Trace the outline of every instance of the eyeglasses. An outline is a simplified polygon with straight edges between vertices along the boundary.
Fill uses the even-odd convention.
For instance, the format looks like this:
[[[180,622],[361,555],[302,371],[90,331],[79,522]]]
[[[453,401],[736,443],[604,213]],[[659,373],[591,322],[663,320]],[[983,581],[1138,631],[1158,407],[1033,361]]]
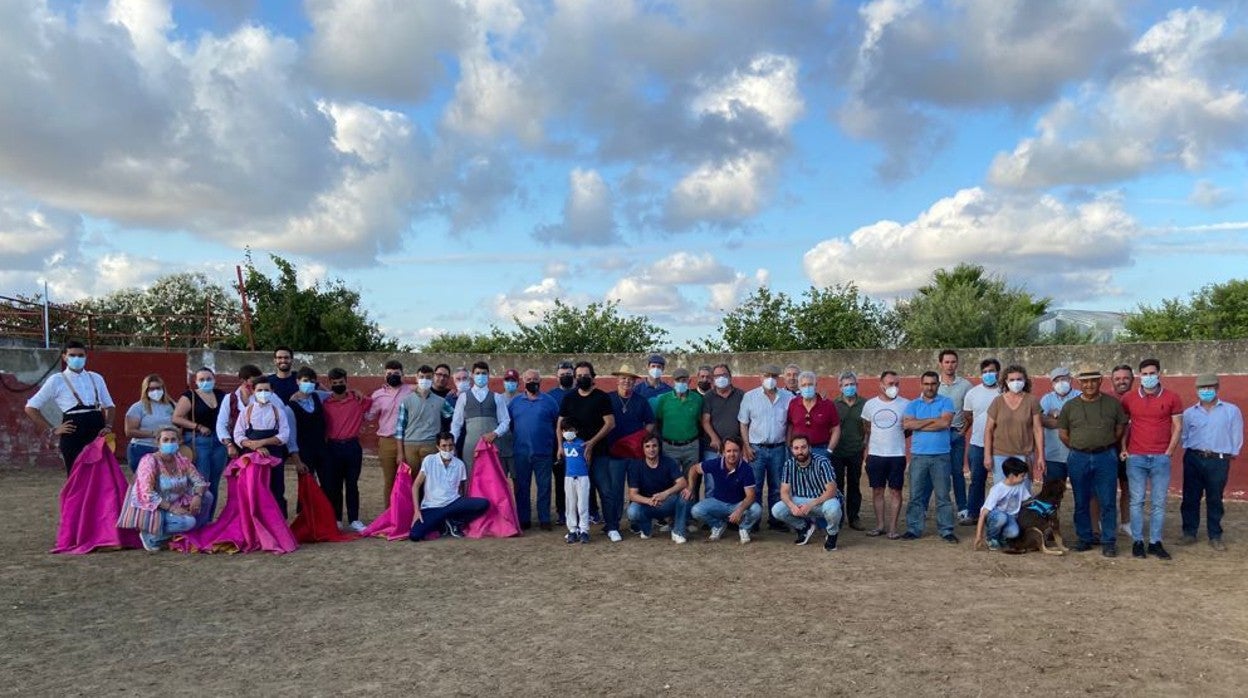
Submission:
[[[446,378],[451,376],[449,373],[441,372],[436,372],[433,375],[436,377]]]

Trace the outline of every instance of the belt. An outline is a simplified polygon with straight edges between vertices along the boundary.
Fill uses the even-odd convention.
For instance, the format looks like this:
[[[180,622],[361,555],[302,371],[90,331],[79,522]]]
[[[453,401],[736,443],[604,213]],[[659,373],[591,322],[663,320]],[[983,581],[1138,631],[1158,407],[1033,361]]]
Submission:
[[[752,447],[769,448],[775,448],[782,447],[786,444],[783,442],[773,442],[771,443],[757,443],[751,444]]]
[[[691,444],[696,442],[699,440],[696,436],[694,438],[682,441],[676,441],[665,439],[663,439],[663,442],[673,446],[682,446]]]
[[[1097,454],[1105,452],[1110,450],[1115,447],[1111,446],[1106,446],[1094,448],[1084,449],[1078,449],[1072,448],[1072,450],[1081,452],[1082,453],[1093,454]]]
[[[1209,459],[1230,460],[1234,458],[1233,454],[1229,454],[1211,451],[1201,450],[1195,450],[1194,453],[1202,458]]]
[[[343,444],[358,443],[359,440],[357,436],[356,438],[342,439],[328,439],[327,441],[330,443],[339,444]]]

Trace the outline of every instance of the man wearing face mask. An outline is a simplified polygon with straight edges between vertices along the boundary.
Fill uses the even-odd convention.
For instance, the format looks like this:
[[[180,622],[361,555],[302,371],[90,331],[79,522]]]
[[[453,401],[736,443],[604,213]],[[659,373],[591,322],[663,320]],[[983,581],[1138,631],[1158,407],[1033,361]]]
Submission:
[[[435,369],[423,364],[417,371],[416,389],[401,402],[396,423],[396,433],[404,460],[416,473],[426,457],[437,454],[436,437],[442,431],[441,418],[445,401],[436,391],[436,375],[443,365]],[[449,386],[450,368],[445,367],[445,381]]]
[[[649,355],[646,380],[636,386],[633,390],[643,398],[649,400],[653,409],[657,397],[665,393],[673,391],[673,386],[666,383],[661,380],[666,364],[665,358],[660,354]]]
[[[431,392],[443,400],[441,419],[441,431],[449,431],[456,396],[451,377],[452,371],[449,365],[442,363],[433,368]],[[415,465],[409,461],[409,466]],[[436,445],[432,449],[436,451]]]
[[[514,436],[514,473],[513,482],[517,515],[522,529],[528,530],[532,524],[531,518],[532,488],[536,479],[536,503],[539,526],[543,531],[552,531],[550,497],[555,444],[551,434],[556,430],[559,414],[559,405],[550,395],[541,393],[541,375],[536,369],[528,369],[521,375],[524,391],[513,398],[508,404],[512,432]]]
[[[868,536],[886,535],[891,540],[899,539],[902,535],[897,531],[906,469],[906,433],[902,425],[902,415],[910,401],[899,396],[900,378],[895,370],[884,370],[879,377],[880,395],[866,401],[862,409],[861,417],[867,453],[865,465],[873,499],[876,527],[867,532]]]
[[[454,408],[458,403],[460,395],[466,393],[471,389],[473,384],[469,370],[462,366],[455,369],[453,373],[454,390],[447,398],[451,411],[451,418],[453,421]],[[463,458],[465,433],[451,431],[457,434],[455,453],[458,458]],[[451,430],[449,421],[447,430]]]
[[[740,436],[740,425],[738,421],[741,405],[745,392],[733,384],[733,377],[729,364],[721,363],[711,368],[712,389],[704,395],[702,426],[708,442],[701,456],[701,461],[719,457],[723,440],[730,436]],[[713,482],[708,481],[707,486],[713,488]]]
[[[422,492],[409,537],[414,542],[423,540],[431,533],[439,531],[452,538],[463,538],[462,527],[486,512],[489,507],[489,499],[464,496],[464,489],[468,476],[464,463],[454,455],[455,437],[447,431],[437,436],[437,454],[425,458],[413,483],[414,490]]]
[[[266,377],[258,376],[253,381],[252,400],[238,412],[233,429],[233,441],[243,453],[256,452],[276,457],[283,462],[270,468],[270,491],[285,516],[289,515],[285,495],[285,461],[291,452],[287,445],[291,439],[291,429],[284,403],[274,395]]]
[[[299,388],[286,403],[288,420],[292,427],[291,445],[298,448],[292,450],[292,462],[300,462],[314,473],[323,492],[332,503],[330,483],[334,482],[334,472],[330,462],[326,431],[326,415],[324,403],[333,394],[318,389],[316,372],[310,366],[302,366],[295,374]]]
[[[1000,394],[998,375],[1001,369],[1001,363],[996,358],[988,358],[981,361],[979,365],[981,383],[968,391],[961,407],[964,420],[969,425],[970,436],[966,459],[970,470],[970,483],[968,488],[967,505],[968,512],[979,512],[983,505],[986,492],[986,484],[989,471],[983,467],[985,429],[987,421],[987,412],[992,403]],[[961,525],[974,526],[977,522],[977,518],[969,517],[959,521]]]
[[[403,367],[399,361],[392,359],[384,363],[384,385],[371,393],[372,404],[365,417],[366,422],[377,422],[378,459],[383,475],[383,502],[389,502],[397,471],[399,455],[396,436],[397,418],[399,407],[404,399],[411,393],[412,386],[403,382]]]
[[[328,372],[331,394],[325,401],[328,466],[331,476],[329,499],[334,508],[339,524],[343,519],[343,497],[345,488],[345,514],[350,527],[358,533],[366,529],[359,516],[359,493],[358,484],[362,468],[362,450],[359,437],[364,419],[372,405],[371,398],[364,397],[357,391],[348,389],[346,371],[340,368],[333,368]]]
[[[495,443],[505,474],[509,477],[514,477],[514,435],[509,427],[508,432],[496,439]],[[504,372],[502,397],[505,405],[509,405],[513,399],[520,395],[520,373],[515,369],[508,369]]]
[[[236,374],[240,382],[239,387],[220,401],[216,425],[217,437],[226,448],[228,458],[232,460],[238,457],[241,453],[234,439],[234,430],[239,415],[252,401],[254,383],[262,376],[262,371],[256,365],[247,364],[240,366]]]
[[[469,478],[472,474],[475,451],[478,441],[493,443],[509,431],[510,417],[507,410],[507,405],[502,395],[489,390],[489,365],[483,361],[476,361],[472,367],[472,387],[465,391],[461,391],[455,406],[451,432],[457,435],[463,433],[463,459]]]
[[[298,380],[293,368],[293,350],[286,346],[279,346],[274,351],[273,356],[275,372],[269,375],[268,379],[274,393],[285,403],[289,403],[290,399],[298,390]]]
[[[49,377],[35,394],[26,402],[24,410],[30,420],[46,433],[46,439],[59,436],[59,448],[64,459],[67,475],[72,469],[74,462],[83,449],[97,437],[111,433],[114,404],[103,377],[94,372],[85,370],[87,355],[85,347],[80,341],[69,341],[61,354],[66,367],[61,373]],[[61,412],[61,423],[54,428],[41,410],[51,404]]]
[[[1244,421],[1240,408],[1219,398],[1219,377],[1213,373],[1200,373],[1195,380],[1198,402],[1185,410],[1183,417],[1182,442],[1184,449],[1183,493],[1181,508],[1183,537],[1181,543],[1185,545],[1196,544],[1200,521],[1200,504],[1202,497],[1206,500],[1207,530],[1210,545],[1216,552],[1225,552],[1226,547],[1222,540],[1223,495],[1227,482],[1231,461],[1240,455],[1244,437]]]
[[[704,398],[712,392],[713,388],[713,367],[708,365],[699,366],[695,374],[696,384],[696,389]]]
[[[1130,529],[1133,542],[1132,553],[1134,558],[1144,558],[1149,554],[1166,561],[1171,557],[1162,544],[1166,499],[1170,478],[1172,457],[1178,448],[1182,430],[1183,406],[1178,394],[1161,386],[1160,363],[1157,359],[1145,359],[1139,363],[1140,389],[1127,392],[1122,399],[1122,406],[1130,422],[1121,444],[1119,459],[1126,462],[1130,494]],[[1146,487],[1150,496],[1148,543],[1146,548],[1144,540],[1145,500]]]
[[[596,375],[592,363],[582,360],[574,365],[575,390],[565,395],[560,408],[560,422],[557,426],[556,439],[563,430],[562,423],[563,419],[571,419],[577,427],[578,438],[585,442],[584,454],[590,471],[591,488],[589,510],[591,520],[597,522],[599,509],[595,500],[596,489],[591,485],[596,479],[593,474],[600,468],[606,468],[609,455],[607,438],[615,424],[614,415],[609,396],[593,385]],[[560,449],[557,456],[562,462],[564,449]]]
[[[738,416],[740,436],[744,443],[743,457],[753,470],[753,479],[761,495],[765,477],[767,485],[767,512],[779,501],[779,490],[782,466],[787,456],[787,444],[785,440],[786,424],[789,403],[794,397],[793,393],[778,386],[778,379],[782,372],[778,365],[768,364],[760,368],[761,385],[745,393]]]
[[[1072,390],[1072,377],[1070,369],[1066,367],[1056,367],[1048,374],[1053,388],[1040,399],[1044,432],[1044,451],[1046,466],[1045,481],[1058,480],[1066,481],[1068,477],[1067,460],[1070,451],[1061,441],[1057,432],[1057,418],[1066,402],[1078,397],[1079,391]]]
[[[831,459],[835,474],[838,491],[843,492],[846,499],[845,512],[849,527],[854,530],[865,530],[859,520],[862,501],[860,484],[865,461],[864,455],[865,437],[862,416],[865,401],[858,396],[858,382],[855,372],[845,371],[839,375],[840,395],[834,400],[841,426],[840,438],[832,452]]]
[[[565,395],[574,391],[574,364],[570,361],[562,361],[557,365],[555,375],[558,384],[547,393],[555,402],[557,406],[561,406]],[[554,489],[555,502],[559,526],[565,526],[566,494],[563,484],[565,475],[565,464],[562,458],[556,458],[552,465],[553,469],[552,485]],[[560,442],[558,437],[555,438],[556,445]]]

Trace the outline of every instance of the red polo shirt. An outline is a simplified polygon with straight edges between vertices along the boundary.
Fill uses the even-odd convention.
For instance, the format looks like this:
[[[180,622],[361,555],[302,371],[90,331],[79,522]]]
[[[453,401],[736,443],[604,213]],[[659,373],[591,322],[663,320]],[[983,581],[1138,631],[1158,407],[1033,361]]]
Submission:
[[[326,419],[326,437],[333,441],[342,441],[358,438],[365,416],[372,404],[372,399],[368,397],[358,397],[348,393],[342,396],[332,395],[323,401]]]
[[[1178,395],[1172,391],[1168,391],[1163,386],[1154,394],[1147,394],[1141,386],[1124,394],[1121,400],[1122,406],[1130,420],[1127,452],[1133,455],[1160,455],[1165,453],[1172,435],[1172,417],[1183,413],[1184,408]]]
[[[789,402],[787,413],[787,421],[791,429],[790,436],[802,435],[807,436],[812,447],[828,447],[831,430],[840,425],[839,415],[834,401],[816,395],[813,407],[808,411],[801,396],[796,397]]]

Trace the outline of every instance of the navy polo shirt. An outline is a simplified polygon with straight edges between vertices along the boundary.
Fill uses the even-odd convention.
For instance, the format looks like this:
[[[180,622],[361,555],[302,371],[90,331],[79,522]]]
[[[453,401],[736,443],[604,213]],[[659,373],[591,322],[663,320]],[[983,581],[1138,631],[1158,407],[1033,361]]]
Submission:
[[[741,461],[735,471],[728,473],[721,458],[717,458],[702,462],[703,473],[712,478],[714,484],[712,498],[728,504],[737,504],[745,499],[745,487],[755,487],[755,483],[752,468],[746,460]]]

